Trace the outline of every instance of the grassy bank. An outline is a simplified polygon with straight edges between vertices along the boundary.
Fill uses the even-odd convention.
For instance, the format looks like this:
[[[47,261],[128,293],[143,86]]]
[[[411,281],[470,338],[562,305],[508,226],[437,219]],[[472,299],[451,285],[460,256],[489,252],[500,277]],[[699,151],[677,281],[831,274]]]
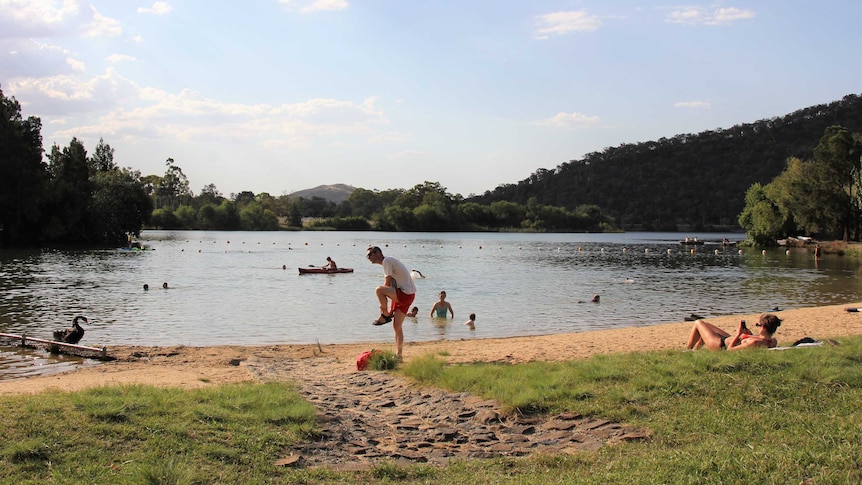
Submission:
[[[226,385],[207,390],[187,391],[139,386],[102,388],[88,391],[2,398],[4,439],[0,453],[0,482],[5,483],[372,483],[518,483],[861,483],[862,471],[862,337],[842,339],[840,345],[782,351],[710,352],[671,351],[610,355],[575,362],[510,365],[487,364],[448,366],[435,355],[417,359],[399,371],[428,385],[481,394],[526,413],[572,411],[648,428],[653,433],[649,441],[616,445],[580,454],[461,462],[443,468],[383,463],[367,471],[350,473],[321,470],[296,470],[272,465],[293,442],[314,436],[313,411],[290,386],[277,384]]]
[[[475,393],[505,402],[514,408],[530,411],[575,411],[648,428],[654,432],[650,442],[602,448],[598,453],[539,460],[539,468],[550,468],[538,478],[529,464],[521,468],[522,479],[500,479],[509,483],[552,483],[556,482],[601,483],[862,483],[862,415],[858,406],[862,398],[862,337],[842,339],[842,345],[777,351],[756,350],[743,352],[672,351],[599,356],[589,360],[563,363],[536,363],[518,366],[478,365],[450,367],[431,356],[410,365],[404,372],[428,384]]]

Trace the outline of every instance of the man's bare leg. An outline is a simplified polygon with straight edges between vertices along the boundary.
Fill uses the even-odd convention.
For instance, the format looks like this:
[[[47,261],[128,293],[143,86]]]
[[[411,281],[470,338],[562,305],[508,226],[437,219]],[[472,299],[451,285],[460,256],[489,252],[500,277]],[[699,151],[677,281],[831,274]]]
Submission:
[[[402,324],[406,316],[406,314],[397,308],[394,312],[393,328],[395,334],[396,354],[399,361],[402,357],[402,352],[404,337],[403,338]]]
[[[398,302],[396,289],[391,287],[383,286],[377,286],[375,292],[379,302],[381,314],[387,316],[393,316],[389,314],[389,304],[387,300],[391,300],[393,304]]]

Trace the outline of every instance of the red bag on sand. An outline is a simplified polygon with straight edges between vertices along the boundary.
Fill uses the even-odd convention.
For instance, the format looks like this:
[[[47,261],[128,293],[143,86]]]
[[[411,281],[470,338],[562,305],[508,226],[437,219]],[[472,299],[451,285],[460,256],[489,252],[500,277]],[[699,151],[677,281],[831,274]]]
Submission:
[[[372,349],[373,350],[363,352],[357,357],[356,362],[356,366],[357,370],[361,371],[366,369],[369,363],[372,356],[379,351]]]

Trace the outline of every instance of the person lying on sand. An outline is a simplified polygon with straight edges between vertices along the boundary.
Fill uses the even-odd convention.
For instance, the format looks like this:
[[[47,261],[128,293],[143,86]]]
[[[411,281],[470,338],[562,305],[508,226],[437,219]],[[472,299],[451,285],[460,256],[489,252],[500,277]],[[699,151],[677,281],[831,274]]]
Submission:
[[[773,335],[782,322],[775,314],[762,314],[756,326],[760,328],[759,334],[755,335],[748,329],[744,320],[740,321],[736,334],[732,336],[727,332],[702,319],[695,321],[686,347],[688,349],[698,349],[704,345],[711,350],[737,350],[754,347],[767,348],[777,347],[777,340]]]

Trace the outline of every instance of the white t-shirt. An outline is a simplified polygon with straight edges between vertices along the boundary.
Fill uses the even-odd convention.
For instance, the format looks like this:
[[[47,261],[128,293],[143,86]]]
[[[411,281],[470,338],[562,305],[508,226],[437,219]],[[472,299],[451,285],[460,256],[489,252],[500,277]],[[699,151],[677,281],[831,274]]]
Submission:
[[[417,291],[410,273],[406,266],[397,259],[393,257],[384,257],[382,264],[385,276],[391,276],[395,281],[395,287],[399,289],[404,293],[409,294],[413,294]]]

